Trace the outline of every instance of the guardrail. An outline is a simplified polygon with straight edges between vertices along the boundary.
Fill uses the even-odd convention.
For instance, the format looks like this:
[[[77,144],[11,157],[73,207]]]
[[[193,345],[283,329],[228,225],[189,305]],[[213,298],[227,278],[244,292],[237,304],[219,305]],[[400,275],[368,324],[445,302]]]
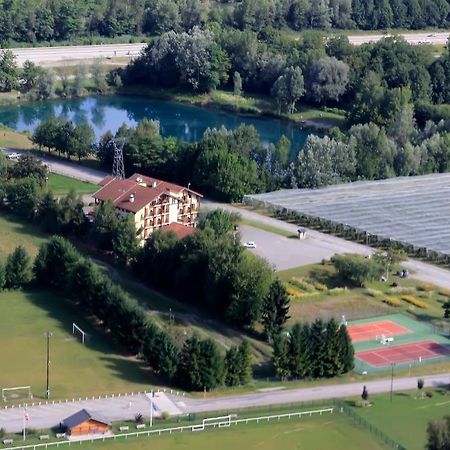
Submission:
[[[95,437],[78,441],[61,441],[38,444],[23,445],[12,447],[6,447],[2,450],[7,450],[46,449],[50,447],[57,447],[65,445],[82,444],[86,442],[91,443],[98,441],[104,442],[108,440],[116,440],[121,438],[136,437],[149,437],[152,435],[172,434],[173,433],[187,431],[195,432],[202,431],[208,427],[216,428],[230,427],[231,425],[246,424],[254,422],[258,423],[262,421],[268,422],[272,420],[299,418],[306,416],[320,415],[328,413],[332,414],[335,411],[333,407],[322,409],[279,414],[239,419],[232,418],[232,416],[224,417],[218,417],[216,421],[211,421],[215,419],[210,417],[211,422],[205,422],[205,420],[201,423],[176,427],[118,434],[116,435]]]

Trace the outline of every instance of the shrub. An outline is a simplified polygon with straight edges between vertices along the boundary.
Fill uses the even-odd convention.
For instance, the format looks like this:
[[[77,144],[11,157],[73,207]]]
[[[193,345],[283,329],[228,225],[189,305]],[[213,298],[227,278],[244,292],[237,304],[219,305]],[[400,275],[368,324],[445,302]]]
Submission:
[[[170,415],[167,411],[163,411],[160,416],[161,419],[163,420],[167,420],[170,416]]]
[[[430,284],[421,284],[416,287],[416,289],[417,291],[422,292],[431,292],[434,290],[434,286]]]
[[[366,290],[368,295],[372,297],[382,297],[384,295],[381,291],[374,289],[369,288]]]
[[[315,288],[313,284],[312,285],[308,279],[308,281],[300,278],[294,277],[292,277],[290,281],[291,284],[297,287],[306,292],[314,292]]]
[[[385,272],[384,264],[375,258],[366,258],[362,255],[348,254],[346,255],[339,255],[333,256],[331,260],[339,276],[344,280],[355,286],[363,286],[365,282],[376,280]]]
[[[395,297],[384,297],[382,301],[387,304],[391,306],[397,307],[401,305],[401,302],[399,298]]]
[[[439,292],[439,294],[446,297],[450,297],[450,289],[441,289]]]
[[[430,391],[426,391],[425,394],[426,397],[431,398],[433,397],[433,393]]]
[[[143,415],[141,413],[137,413],[134,418],[136,424],[142,424],[144,421]]]
[[[343,294],[346,290],[346,289],[341,287],[337,287],[328,290],[328,294],[332,295],[336,295]]]
[[[286,290],[286,291],[291,298],[297,299],[301,297],[301,293],[297,290],[289,286],[288,286]]]
[[[412,287],[400,286],[396,286],[398,287],[393,287],[388,289],[387,293],[390,294],[413,294],[417,291],[414,290],[416,289]]]
[[[409,295],[404,295],[400,298],[404,301],[414,306],[416,306],[422,309],[424,309],[428,308],[429,305],[426,303],[418,299],[413,296]]]
[[[325,284],[317,282],[313,284],[316,290],[324,292],[328,291],[328,287]]]

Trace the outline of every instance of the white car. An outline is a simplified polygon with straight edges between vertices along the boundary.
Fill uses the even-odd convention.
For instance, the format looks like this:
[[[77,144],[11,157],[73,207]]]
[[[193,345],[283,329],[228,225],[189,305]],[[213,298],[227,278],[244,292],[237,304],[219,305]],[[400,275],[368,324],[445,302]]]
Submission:
[[[21,153],[14,152],[9,154],[8,155],[8,159],[17,159],[21,157]]]
[[[256,247],[255,241],[254,243],[253,241],[249,241],[243,244],[243,246],[247,248],[251,248],[255,249]]]

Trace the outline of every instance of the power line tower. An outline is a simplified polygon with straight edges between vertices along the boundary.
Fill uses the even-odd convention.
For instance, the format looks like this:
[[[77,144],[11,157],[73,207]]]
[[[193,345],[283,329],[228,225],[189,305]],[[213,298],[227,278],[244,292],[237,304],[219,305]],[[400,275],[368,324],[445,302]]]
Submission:
[[[124,163],[123,154],[123,149],[125,142],[125,138],[116,138],[112,140],[112,144],[114,149],[114,155],[112,172],[112,176],[117,178],[124,179],[125,177]]]

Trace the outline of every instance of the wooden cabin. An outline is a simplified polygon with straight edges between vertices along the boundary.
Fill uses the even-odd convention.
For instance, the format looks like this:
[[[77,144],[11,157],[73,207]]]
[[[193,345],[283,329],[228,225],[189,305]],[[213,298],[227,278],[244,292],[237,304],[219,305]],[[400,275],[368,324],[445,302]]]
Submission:
[[[64,420],[63,422],[67,430],[67,434],[73,436],[79,436],[93,434],[106,434],[110,429],[111,422],[99,414],[88,411],[83,409]]]

